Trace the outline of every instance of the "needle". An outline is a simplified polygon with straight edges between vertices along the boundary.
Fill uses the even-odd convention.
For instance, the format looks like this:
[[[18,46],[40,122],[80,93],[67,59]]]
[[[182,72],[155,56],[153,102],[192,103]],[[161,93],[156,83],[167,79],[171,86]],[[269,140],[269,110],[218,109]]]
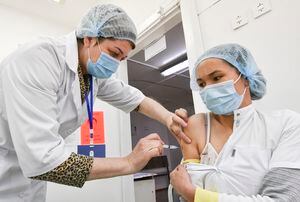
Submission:
[[[163,147],[164,149],[168,149],[173,150],[174,149],[178,149],[179,147],[174,145],[170,145],[164,144]]]

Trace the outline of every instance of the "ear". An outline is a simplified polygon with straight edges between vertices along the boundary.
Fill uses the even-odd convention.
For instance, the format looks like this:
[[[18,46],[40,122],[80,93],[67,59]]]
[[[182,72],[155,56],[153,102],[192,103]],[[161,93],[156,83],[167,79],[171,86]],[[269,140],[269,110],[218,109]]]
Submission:
[[[90,37],[84,37],[83,42],[84,47],[88,48],[91,47],[95,46],[97,43],[97,42],[96,38]]]

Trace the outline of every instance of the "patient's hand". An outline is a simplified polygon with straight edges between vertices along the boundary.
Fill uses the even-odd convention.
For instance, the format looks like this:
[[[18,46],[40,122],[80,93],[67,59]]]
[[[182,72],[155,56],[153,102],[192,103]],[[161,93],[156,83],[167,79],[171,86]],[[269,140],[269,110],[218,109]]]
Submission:
[[[186,200],[190,202],[193,202],[196,189],[194,185],[193,185],[187,172],[183,165],[180,165],[172,171],[170,175],[171,180],[170,181],[172,185],[178,194],[179,194]]]

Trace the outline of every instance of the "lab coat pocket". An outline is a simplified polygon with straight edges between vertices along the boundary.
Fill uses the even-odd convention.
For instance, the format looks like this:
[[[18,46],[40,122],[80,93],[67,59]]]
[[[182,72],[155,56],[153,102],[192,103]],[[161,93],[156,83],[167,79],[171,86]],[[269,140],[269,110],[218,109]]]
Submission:
[[[271,157],[271,150],[269,149],[253,146],[237,146],[233,148],[232,158],[234,158],[233,165],[233,174],[236,178],[242,185],[249,194],[256,194],[258,190],[261,185],[262,180],[268,170],[269,165],[269,161]]]

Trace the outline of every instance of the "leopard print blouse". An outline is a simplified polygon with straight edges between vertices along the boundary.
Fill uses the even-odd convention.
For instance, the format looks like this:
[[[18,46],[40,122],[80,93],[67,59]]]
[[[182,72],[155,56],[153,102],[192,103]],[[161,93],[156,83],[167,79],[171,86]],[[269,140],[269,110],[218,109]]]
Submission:
[[[85,97],[89,91],[90,87],[90,79],[91,79],[88,74],[85,74],[85,76],[82,72],[82,68],[79,64],[78,67],[78,75],[80,84],[81,94],[81,98],[82,104],[84,103],[85,99]]]
[[[31,178],[31,179],[47,181],[53,182],[57,183],[72,186],[79,187],[81,188],[84,184],[89,174],[92,167],[93,162],[93,158],[88,156],[81,155],[75,154],[77,153],[72,153],[69,158],[60,165],[54,169],[48,172],[38,176],[32,177]]]
[[[68,159],[60,165],[52,170],[39,176],[31,177],[31,179],[47,181],[55,182],[56,183],[63,184],[71,186],[79,187],[81,188],[84,184],[89,174],[93,164],[94,159],[91,157],[75,154],[77,153],[72,153]],[[83,75],[80,65],[78,67],[78,73],[80,84],[81,94],[81,98],[82,104],[84,103],[86,94],[89,92],[89,81],[90,77],[87,75]]]

